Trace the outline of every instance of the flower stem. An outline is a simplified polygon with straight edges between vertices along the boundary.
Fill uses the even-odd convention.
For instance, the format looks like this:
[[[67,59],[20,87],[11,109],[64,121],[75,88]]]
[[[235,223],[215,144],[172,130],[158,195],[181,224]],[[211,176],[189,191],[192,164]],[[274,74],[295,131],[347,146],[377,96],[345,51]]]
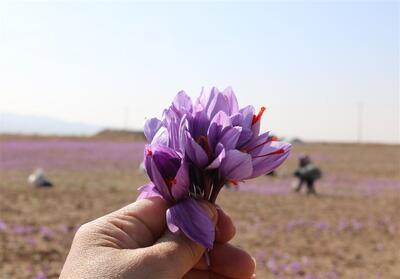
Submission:
[[[216,187],[214,187],[209,200],[211,203],[215,203],[216,200],[219,193],[223,186],[224,186],[225,182],[221,182],[221,184]]]

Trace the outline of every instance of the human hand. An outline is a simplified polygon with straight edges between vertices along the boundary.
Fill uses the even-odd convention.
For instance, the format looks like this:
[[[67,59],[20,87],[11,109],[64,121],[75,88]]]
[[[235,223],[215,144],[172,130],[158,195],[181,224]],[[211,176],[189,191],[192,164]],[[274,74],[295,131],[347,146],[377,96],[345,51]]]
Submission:
[[[205,249],[182,234],[173,234],[167,230],[165,215],[168,206],[167,202],[159,198],[151,198],[138,201],[123,208],[81,226],[74,238],[71,249],[67,258],[60,276],[61,279],[80,278],[112,279],[121,278],[150,279],[154,278],[167,279],[246,279],[255,278],[255,263],[249,254],[227,243],[235,235],[235,229],[230,218],[220,209],[209,203],[203,202],[203,206],[216,226],[216,231],[214,248],[209,252],[210,260],[210,267],[203,256]]]

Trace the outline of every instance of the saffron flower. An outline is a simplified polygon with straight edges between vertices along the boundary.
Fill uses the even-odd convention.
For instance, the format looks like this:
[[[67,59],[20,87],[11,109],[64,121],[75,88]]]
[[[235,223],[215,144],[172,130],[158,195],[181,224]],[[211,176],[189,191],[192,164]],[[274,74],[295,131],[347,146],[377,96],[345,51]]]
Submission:
[[[215,235],[213,224],[198,201],[205,200],[214,203],[224,184],[229,182],[236,185],[242,181],[260,176],[270,172],[282,164],[289,154],[291,148],[290,144],[278,141],[267,132],[260,134],[260,121],[265,110],[263,106],[257,114],[253,106],[248,106],[240,109],[235,95],[230,87],[220,92],[217,88],[213,88],[209,93],[202,92],[200,96],[194,103],[184,91],[179,92],[174,99],[170,107],[163,111],[162,119],[152,118],[145,123],[144,132],[148,141],[144,153],[144,165],[151,182],[139,188],[140,192],[139,199],[157,196],[161,197],[171,204],[166,214],[168,229],[175,233],[181,231],[188,237],[208,249],[212,249]]]

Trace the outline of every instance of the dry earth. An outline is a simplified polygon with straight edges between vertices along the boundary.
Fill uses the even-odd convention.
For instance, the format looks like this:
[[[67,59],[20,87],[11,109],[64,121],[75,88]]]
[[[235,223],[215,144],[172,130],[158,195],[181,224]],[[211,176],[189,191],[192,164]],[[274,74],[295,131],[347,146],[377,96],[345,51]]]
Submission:
[[[257,260],[257,278],[377,278],[388,279],[400,277],[400,147],[384,145],[318,144],[294,145],[293,154],[284,166],[279,169],[277,177],[264,177],[240,186],[238,191],[224,190],[217,201],[234,219],[238,231],[233,243],[249,251]],[[138,169],[142,152],[143,143],[106,142],[71,139],[44,140],[39,138],[26,140],[5,138],[0,143],[0,278],[57,278],[69,248],[74,233],[79,225],[134,201],[137,194],[136,189],[148,179]],[[302,152],[308,153],[323,170],[324,177],[317,185],[319,196],[291,193],[292,173],[296,165],[296,157]],[[57,185],[51,189],[34,189],[27,185],[26,177],[37,166],[45,168],[49,176]]]

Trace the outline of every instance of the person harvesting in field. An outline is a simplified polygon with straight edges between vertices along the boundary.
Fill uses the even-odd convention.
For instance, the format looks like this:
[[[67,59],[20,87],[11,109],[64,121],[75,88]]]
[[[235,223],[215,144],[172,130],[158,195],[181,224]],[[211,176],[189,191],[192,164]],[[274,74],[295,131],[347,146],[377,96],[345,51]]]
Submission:
[[[294,171],[294,176],[296,176],[299,180],[299,182],[296,188],[295,187],[295,192],[299,192],[304,184],[306,184],[307,188],[307,194],[316,194],[315,186],[314,185],[315,181],[321,178],[322,174],[319,168],[314,165],[311,161],[310,157],[304,154],[299,157],[299,166],[295,172]]]

